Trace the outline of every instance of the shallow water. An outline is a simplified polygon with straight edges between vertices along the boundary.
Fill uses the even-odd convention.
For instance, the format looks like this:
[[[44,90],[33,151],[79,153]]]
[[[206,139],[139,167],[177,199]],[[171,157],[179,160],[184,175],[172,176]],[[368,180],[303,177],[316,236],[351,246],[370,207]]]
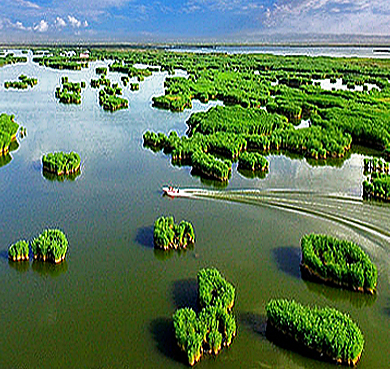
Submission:
[[[225,188],[216,188],[213,183],[190,175],[189,167],[173,167],[163,153],[156,154],[142,147],[142,133],[146,130],[185,133],[185,121],[192,112],[174,113],[151,108],[151,97],[163,93],[164,73],[157,73],[140,84],[139,93],[124,87],[124,96],[129,98],[129,109],[112,113],[104,112],[98,104],[97,91],[86,86],[80,106],[60,105],[53,94],[62,75],[68,75],[70,81],[90,80],[98,61],[82,72],[56,71],[30,64],[0,68],[0,112],[13,113],[17,122],[27,128],[27,136],[11,154],[12,160],[0,168],[1,207],[0,266],[2,313],[0,319],[0,368],[43,368],[185,368],[186,364],[174,341],[171,316],[177,307],[196,305],[196,272],[203,267],[216,266],[237,289],[235,312],[238,320],[238,334],[232,346],[216,358],[206,357],[198,366],[202,368],[330,368],[334,366],[279,347],[265,338],[264,305],[273,297],[294,298],[303,303],[330,305],[350,314],[362,329],[366,342],[360,368],[383,368],[388,366],[390,315],[389,206],[361,201],[363,154],[352,153],[348,159],[328,162],[308,162],[300,157],[269,155],[270,171],[266,178],[246,178],[234,168],[231,180]],[[359,242],[379,268],[378,294],[373,297],[302,281],[299,270],[299,240],[308,232],[325,233]],[[19,239],[31,239],[47,227],[58,227],[67,234],[70,245],[66,262],[57,266],[35,263],[12,264],[7,261],[7,246]],[[198,239],[193,249],[182,252],[163,253],[153,250],[152,232],[154,220],[162,214],[192,221]],[[73,181],[49,181],[42,176],[40,161],[42,154],[57,150],[78,151],[82,159],[81,175]],[[22,73],[39,78],[38,86],[26,91],[4,90],[3,81],[17,78]],[[161,187],[167,183],[204,191],[190,198],[171,199],[161,196]],[[195,101],[193,111],[203,110],[216,103],[205,105]],[[108,77],[119,81],[119,74],[109,73]]]

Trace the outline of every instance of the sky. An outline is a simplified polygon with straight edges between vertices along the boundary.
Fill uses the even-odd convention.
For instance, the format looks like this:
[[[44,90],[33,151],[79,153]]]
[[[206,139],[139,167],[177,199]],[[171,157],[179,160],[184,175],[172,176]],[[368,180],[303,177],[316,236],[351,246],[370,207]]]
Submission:
[[[146,42],[261,42],[274,39],[293,38],[292,35],[301,35],[307,38],[316,35],[331,35],[336,39],[341,35],[390,36],[390,0],[169,0],[0,0],[0,43],[19,42]]]

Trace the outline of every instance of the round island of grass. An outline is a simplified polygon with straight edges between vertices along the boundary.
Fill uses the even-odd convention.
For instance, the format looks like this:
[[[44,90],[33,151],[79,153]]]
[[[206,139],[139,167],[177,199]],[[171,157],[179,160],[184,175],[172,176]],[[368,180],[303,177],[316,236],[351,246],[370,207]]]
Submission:
[[[186,352],[188,361],[191,366],[200,360],[203,354],[206,353],[217,355],[224,346],[229,346],[233,338],[236,334],[236,320],[231,312],[234,302],[235,290],[233,286],[222,277],[217,269],[201,269],[198,274],[199,299],[202,310],[197,314],[192,308],[182,308],[177,310],[173,316],[173,321],[176,339],[180,348]]]
[[[352,242],[344,240],[340,240],[327,235],[312,234],[303,236],[301,241],[302,257],[301,266],[302,276],[309,279],[318,280],[330,284],[362,292],[366,292],[372,294],[375,292],[377,283],[377,269],[368,256],[358,245]]]
[[[166,250],[175,249],[181,249],[194,244],[195,240],[195,233],[192,224],[189,222],[184,220],[177,224],[172,216],[166,217],[162,216],[155,221],[154,227],[154,231],[153,235],[155,248],[160,249]]]
[[[304,306],[296,302],[283,299],[276,299],[269,302],[266,307],[267,319],[267,333],[273,330],[280,335],[289,337],[304,347],[318,353],[320,357],[325,357],[338,363],[352,366],[357,364],[362,354],[364,343],[363,334],[357,325],[353,322],[349,316],[333,308],[324,308]]]
[[[38,260],[51,262],[55,263],[59,263],[65,259],[66,254],[68,247],[68,242],[66,237],[64,233],[57,229],[48,229],[43,232],[36,238],[32,241],[31,246],[34,257],[34,259]]]
[[[80,169],[81,160],[79,154],[72,152],[68,153],[62,152],[56,152],[54,153],[49,153],[42,157],[43,171],[46,172],[52,173],[58,176],[65,175],[74,174],[72,173],[77,173]]]
[[[23,240],[21,240],[9,246],[8,254],[9,260],[16,261],[22,261],[29,260],[29,243]]]

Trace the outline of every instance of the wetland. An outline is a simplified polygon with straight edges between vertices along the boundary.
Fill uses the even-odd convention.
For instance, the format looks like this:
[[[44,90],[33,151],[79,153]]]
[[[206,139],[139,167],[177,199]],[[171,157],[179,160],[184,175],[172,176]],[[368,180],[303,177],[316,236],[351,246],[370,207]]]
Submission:
[[[26,54],[15,50],[0,69],[0,113],[14,115],[15,122],[27,129],[27,135],[12,142],[8,154],[0,156],[1,215],[0,276],[3,286],[0,292],[4,312],[1,317],[0,332],[4,340],[0,347],[0,367],[67,368],[188,368],[188,360],[177,345],[172,316],[177,309],[197,307],[197,274],[203,268],[216,268],[236,287],[234,309],[238,335],[217,356],[207,355],[196,366],[202,368],[333,368],[335,366],[266,339],[266,303],[271,299],[294,299],[303,305],[330,306],[348,314],[361,330],[365,341],[359,368],[387,367],[388,357],[382,354],[390,350],[390,207],[386,201],[363,200],[364,159],[378,156],[386,160],[388,146],[388,98],[389,59],[278,57],[240,54],[232,59],[223,53],[204,54],[91,50],[91,61],[64,60],[59,54],[53,59],[34,62],[31,50]],[[175,143],[193,139],[189,135],[187,123],[193,113],[205,112],[218,106],[235,105],[231,109],[256,109],[256,115],[275,114],[274,126],[258,126],[268,131],[252,131],[248,124],[245,141],[252,143],[251,151],[261,151],[268,163],[268,171],[258,176],[237,169],[237,153],[245,147],[240,135],[239,145],[229,152],[216,138],[207,138],[207,152],[199,152],[221,162],[231,161],[228,180],[222,182],[195,172],[189,164],[173,162],[172,153],[146,149],[143,138],[146,131],[176,135]],[[324,234],[358,243],[378,268],[377,294],[372,296],[301,279],[300,268],[300,239],[310,233]],[[57,265],[38,260],[17,263],[8,260],[8,247],[19,239],[32,239],[45,228],[60,228],[66,235],[69,244],[66,260]],[[196,248],[171,252],[153,249],[153,222],[164,213],[190,221],[196,231]],[[59,151],[81,154],[81,174],[69,181],[47,180],[42,172],[42,155]],[[128,100],[128,107],[113,112],[99,106],[99,90],[89,83],[100,78],[95,69],[108,70],[103,76],[122,89],[121,98]],[[54,94],[61,78],[66,75],[73,84],[85,81],[80,104],[61,104]],[[341,74],[350,74],[348,82],[360,86],[371,84],[380,89],[330,91],[307,83],[311,78],[316,81],[343,77]],[[154,107],[153,97],[173,95],[179,90],[186,107],[162,109]],[[287,137],[290,146],[283,148],[252,149],[261,142],[254,134],[269,134],[275,145],[277,137]],[[4,81],[16,81],[20,75],[33,76],[40,82],[28,90],[5,89]],[[217,120],[208,126],[201,119],[190,119],[193,137],[222,126]],[[188,197],[172,199],[162,196],[162,185],[174,185],[187,190]],[[291,144],[309,138],[318,157],[305,144],[291,150]],[[298,62],[309,67],[304,74],[290,76]],[[312,137],[312,125],[321,133],[319,143]],[[311,120],[306,128],[296,129],[302,119]],[[217,73],[221,59],[229,72]],[[57,350],[46,350],[48,336]],[[374,118],[375,126],[368,126],[364,117]],[[330,122],[337,131],[328,136]],[[307,129],[311,135],[292,133]],[[232,84],[239,74],[241,86]],[[139,90],[133,90],[131,84],[139,84]],[[225,127],[226,134],[238,134]],[[128,75],[127,87],[121,77]]]

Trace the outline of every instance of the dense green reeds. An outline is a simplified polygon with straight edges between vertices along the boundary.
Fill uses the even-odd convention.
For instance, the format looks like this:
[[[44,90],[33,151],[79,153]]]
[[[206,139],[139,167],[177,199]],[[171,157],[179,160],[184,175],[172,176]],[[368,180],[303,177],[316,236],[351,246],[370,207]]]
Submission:
[[[302,258],[301,265],[302,275],[307,278],[312,279],[318,279],[327,283],[363,292],[374,293],[376,289],[377,281],[377,269],[368,256],[358,245],[352,242],[344,240],[340,240],[330,236],[315,234],[310,234],[304,236],[301,240]]]
[[[46,172],[52,173],[58,176],[67,175],[78,172],[80,169],[81,160],[79,154],[74,152],[66,153],[61,151],[61,152],[48,153],[42,157],[43,171]]]
[[[65,258],[68,247],[68,242],[66,237],[64,233],[57,229],[46,229],[37,237],[31,242],[31,248],[35,259],[45,261],[49,261],[54,263],[58,263],[64,260]]]
[[[268,324],[266,329],[274,329],[280,333],[293,339],[300,344],[319,353],[320,357],[325,357],[338,363],[349,365],[356,365],[362,355],[364,344],[364,338],[362,333],[358,326],[353,322],[349,316],[335,309],[326,307],[324,308],[304,306],[292,300],[278,299],[273,299],[267,304],[266,308]]]
[[[175,222],[174,217],[170,216],[166,217],[162,216],[155,221],[154,226],[154,244],[156,248],[165,250],[186,248],[189,245],[193,245],[195,241],[195,233],[192,224],[189,222],[184,220],[177,224]]]
[[[21,240],[20,240],[10,246],[8,250],[8,256],[10,260],[15,261],[22,261],[29,260],[29,245],[27,241]]]
[[[191,308],[182,308],[177,310],[173,316],[173,323],[176,337],[178,344],[182,350],[186,352],[188,361],[191,366],[200,360],[203,354],[207,352],[211,354],[217,355],[223,346],[229,346],[237,332],[236,321],[231,311],[234,304],[235,294],[235,288],[223,278],[218,270],[211,268],[209,269],[203,269],[198,272],[198,283],[199,301],[201,309],[198,314]]]
[[[55,97],[58,98],[61,103],[68,104],[81,104],[81,91],[86,85],[84,81],[80,82],[70,82],[66,76],[61,78],[61,86],[56,88]]]
[[[26,89],[30,86],[31,88],[35,86],[38,82],[39,81],[35,78],[31,77],[30,78],[23,74],[19,76],[17,81],[8,81],[4,82],[4,87],[7,89],[11,88],[20,89]]]
[[[20,126],[14,121],[14,115],[10,115],[3,113],[0,116],[0,156],[5,155],[9,152],[10,144],[16,139],[16,135]]]

